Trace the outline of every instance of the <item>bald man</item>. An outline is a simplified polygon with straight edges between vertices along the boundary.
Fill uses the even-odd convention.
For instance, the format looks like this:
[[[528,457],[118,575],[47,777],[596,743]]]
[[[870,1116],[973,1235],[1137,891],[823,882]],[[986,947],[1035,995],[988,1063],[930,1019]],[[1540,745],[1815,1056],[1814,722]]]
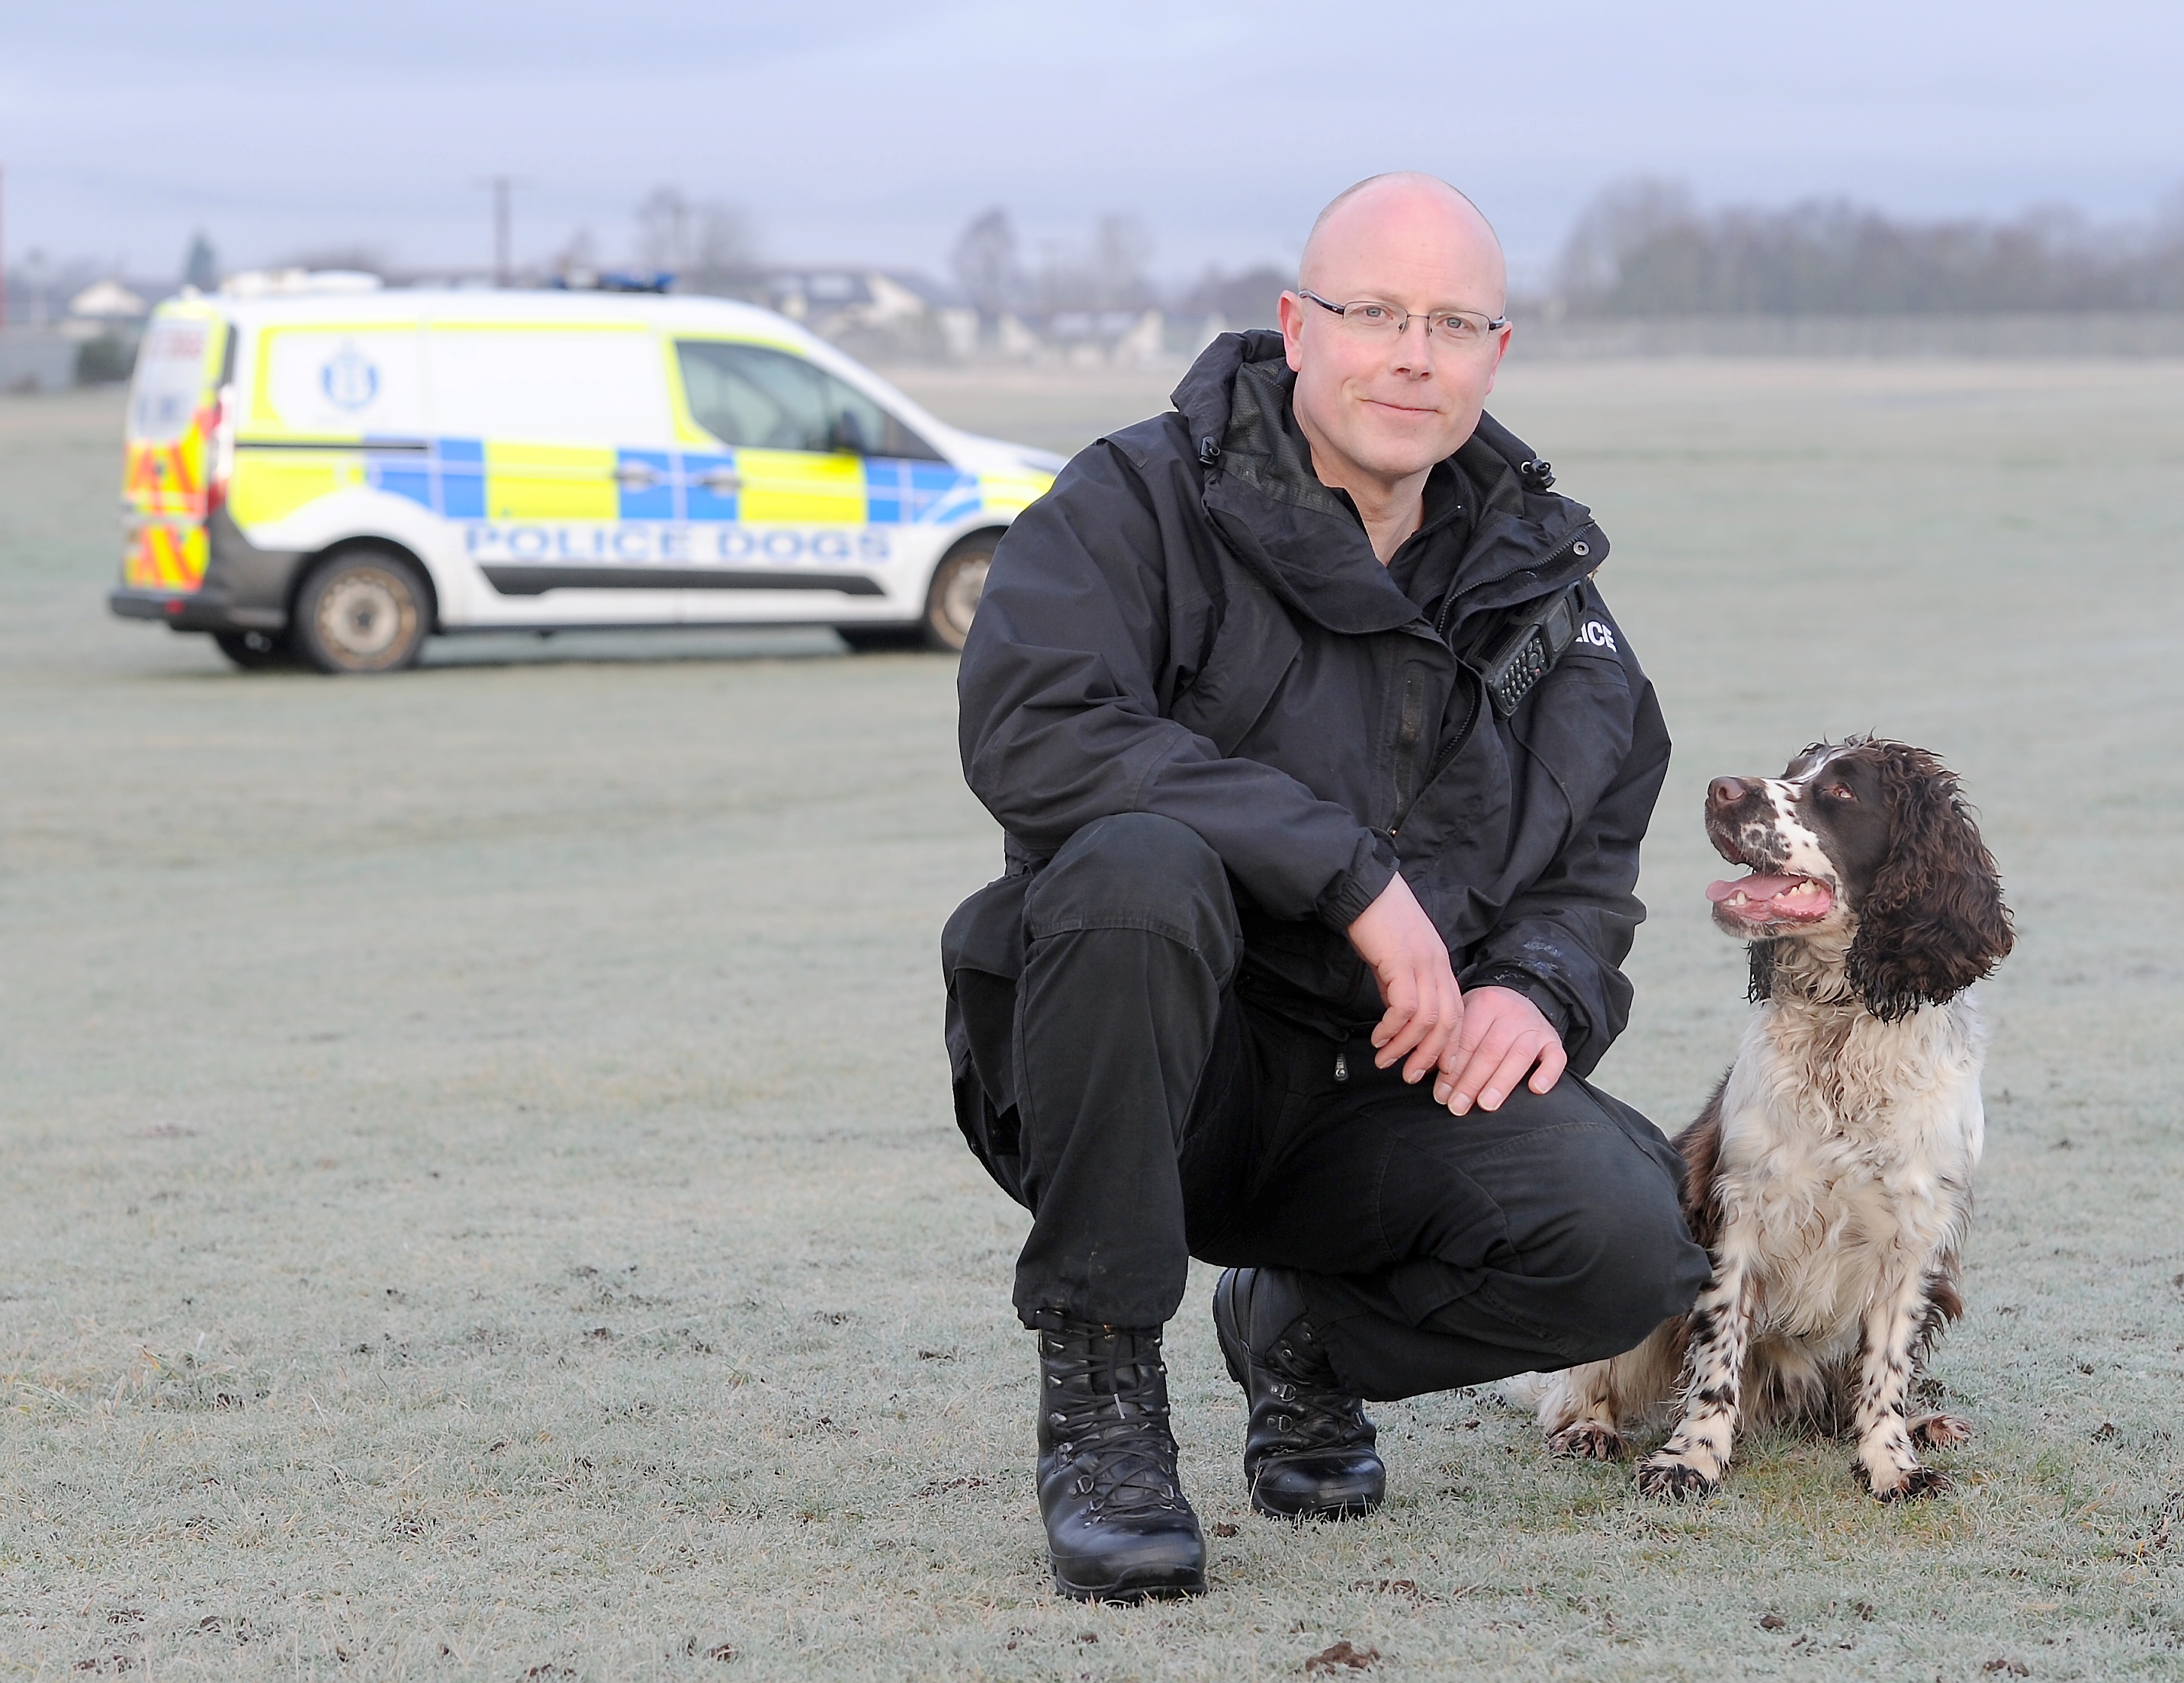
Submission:
[[[1005,829],[1006,874],[959,908],[943,939],[957,1116],[973,1151],[1034,1218],[1016,1270],[1015,1307],[1039,1339],[1039,1491],[1057,1588],[1081,1598],[1131,1600],[1201,1590],[1205,1546],[1178,1476],[1161,1348],[1194,1257],[1222,1265],[1212,1313],[1228,1369],[1248,1398],[1243,1472],[1256,1508],[1285,1519],[1360,1517],[1382,1501],[1385,1478],[1363,1404],[1609,1357],[1689,1306],[1708,1273],[1678,1212],[1679,1159],[1646,1119],[1583,1080],[1627,1022],[1638,854],[1670,752],[1654,692],[1591,579],[1608,547],[1586,508],[1551,492],[1546,465],[1482,410],[1508,341],[1502,253],[1467,198],[1433,177],[1396,174],[1359,183],[1322,213],[1274,332],[1218,337],[1174,392],[1174,410],[1087,448],[1000,543],[960,668],[961,746],[967,782]]]

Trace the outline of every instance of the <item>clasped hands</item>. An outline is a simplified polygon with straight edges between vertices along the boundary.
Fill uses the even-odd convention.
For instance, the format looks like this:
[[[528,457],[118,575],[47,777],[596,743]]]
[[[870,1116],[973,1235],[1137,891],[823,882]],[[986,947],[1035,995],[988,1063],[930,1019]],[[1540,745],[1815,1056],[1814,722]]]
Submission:
[[[1552,1089],[1568,1064],[1559,1035],[1531,1000],[1512,989],[1486,985],[1462,993],[1454,978],[1446,945],[1400,872],[1346,933],[1376,977],[1387,1010],[1372,1035],[1377,1067],[1385,1069],[1401,1061],[1405,1081],[1415,1083],[1435,1070],[1434,1098],[1460,1117],[1474,1106],[1495,1112],[1529,1073],[1531,1090],[1542,1095]]]

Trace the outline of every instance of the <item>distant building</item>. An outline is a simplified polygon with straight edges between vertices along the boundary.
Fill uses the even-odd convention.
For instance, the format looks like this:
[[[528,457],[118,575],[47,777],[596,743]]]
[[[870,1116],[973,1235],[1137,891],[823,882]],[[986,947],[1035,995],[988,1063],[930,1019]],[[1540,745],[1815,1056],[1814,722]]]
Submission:
[[[68,316],[76,320],[106,325],[142,321],[150,313],[147,300],[116,280],[105,277],[77,292],[68,302]]]

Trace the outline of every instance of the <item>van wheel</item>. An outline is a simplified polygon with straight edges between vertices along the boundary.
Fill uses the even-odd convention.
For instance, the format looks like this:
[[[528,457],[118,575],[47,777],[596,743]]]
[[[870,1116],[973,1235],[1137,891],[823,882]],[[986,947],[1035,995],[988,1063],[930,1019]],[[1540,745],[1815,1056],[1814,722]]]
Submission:
[[[962,649],[983,593],[999,535],[983,532],[964,540],[944,557],[936,570],[930,586],[924,625],[927,646],[950,653]]]
[[[298,664],[296,655],[285,633],[256,630],[213,633],[215,645],[236,667],[247,672],[294,666]]]
[[[428,593],[423,577],[411,563],[382,550],[359,548],[337,551],[321,560],[304,582],[292,622],[292,637],[306,660],[320,672],[334,674],[376,673],[404,669],[415,662],[429,627]]]

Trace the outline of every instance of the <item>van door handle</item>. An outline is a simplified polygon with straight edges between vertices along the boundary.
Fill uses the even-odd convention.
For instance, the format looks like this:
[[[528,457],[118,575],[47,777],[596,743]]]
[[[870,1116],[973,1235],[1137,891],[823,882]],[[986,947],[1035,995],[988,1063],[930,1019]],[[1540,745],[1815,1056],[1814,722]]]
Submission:
[[[659,483],[660,476],[655,469],[642,462],[630,462],[621,465],[613,476],[622,487],[633,489],[647,488]]]
[[[697,482],[703,488],[717,496],[725,496],[735,493],[742,488],[743,482],[739,476],[728,468],[716,468],[699,476]]]

